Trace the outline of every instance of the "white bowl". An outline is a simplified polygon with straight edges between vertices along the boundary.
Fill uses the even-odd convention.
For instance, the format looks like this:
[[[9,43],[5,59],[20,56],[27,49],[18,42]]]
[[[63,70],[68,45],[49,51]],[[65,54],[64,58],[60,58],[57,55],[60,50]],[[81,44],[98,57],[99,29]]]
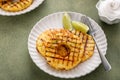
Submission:
[[[32,29],[29,35],[28,42],[28,47],[29,53],[33,61],[40,69],[49,74],[57,77],[64,78],[71,78],[80,77],[85,75],[91,72],[97,68],[101,62],[99,54],[96,48],[95,47],[94,53],[92,57],[86,61],[80,64],[74,68],[70,70],[66,71],[59,71],[53,68],[49,65],[47,63],[43,56],[40,55],[36,49],[36,41],[39,35],[46,30],[52,28],[63,28],[62,25],[63,27],[62,23],[62,19],[64,12],[56,12],[58,13],[51,14],[45,17],[36,23],[36,24]],[[100,26],[94,21],[95,20],[90,19],[91,23],[95,26],[92,27],[98,31],[95,31],[95,37],[99,46],[99,47],[101,50],[104,56],[106,54],[107,46],[107,41],[104,33]],[[71,17],[72,20],[79,21],[81,20],[81,16],[83,16],[82,14],[74,12],[68,12],[68,13]]]
[[[14,16],[24,14],[31,11],[32,10],[38,7],[44,0],[33,0],[33,3],[27,8],[21,11],[15,12],[11,12],[5,11],[2,9],[0,9],[0,15],[7,16]]]
[[[107,16],[103,15],[100,11],[100,5],[101,5],[103,1],[104,1],[106,0],[102,0],[98,1],[98,3],[96,5],[97,11],[98,9],[98,14],[101,20],[108,24],[112,24],[119,23],[120,21],[120,17],[116,17],[110,18]]]

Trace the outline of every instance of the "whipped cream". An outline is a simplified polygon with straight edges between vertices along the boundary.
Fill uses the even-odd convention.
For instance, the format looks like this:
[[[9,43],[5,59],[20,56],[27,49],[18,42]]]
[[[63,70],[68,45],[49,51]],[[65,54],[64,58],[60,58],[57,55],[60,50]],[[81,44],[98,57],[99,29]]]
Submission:
[[[99,13],[103,16],[107,17],[109,19],[113,19],[120,18],[120,0],[104,0],[106,1],[102,1],[99,6]]]

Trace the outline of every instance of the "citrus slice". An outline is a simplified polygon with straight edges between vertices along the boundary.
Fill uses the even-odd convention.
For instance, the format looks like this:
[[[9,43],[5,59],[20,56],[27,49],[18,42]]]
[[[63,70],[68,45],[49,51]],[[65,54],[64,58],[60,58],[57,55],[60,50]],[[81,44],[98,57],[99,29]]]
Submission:
[[[69,17],[68,13],[64,13],[62,20],[63,24],[63,26],[65,29],[72,30],[72,25],[70,15]]]
[[[83,23],[75,21],[72,21],[72,25],[74,29],[82,32],[87,33],[89,29],[89,27]]]

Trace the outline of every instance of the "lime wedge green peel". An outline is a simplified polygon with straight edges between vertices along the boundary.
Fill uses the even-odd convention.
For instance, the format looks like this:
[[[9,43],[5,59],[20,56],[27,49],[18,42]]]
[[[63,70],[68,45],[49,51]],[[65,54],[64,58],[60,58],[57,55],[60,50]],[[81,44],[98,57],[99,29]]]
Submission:
[[[63,24],[63,26],[65,29],[72,30],[72,25],[70,15],[69,17],[68,13],[64,13],[63,16],[62,20]]]
[[[76,21],[71,21],[71,19],[68,13],[66,11],[63,15],[63,16],[62,20],[64,29],[73,30],[74,29],[78,31],[80,31],[84,33],[87,33],[89,29],[90,28],[86,25],[80,22]]]
[[[89,29],[90,28],[86,25],[80,22],[74,21],[72,21],[72,25],[74,29],[82,32],[87,33]]]

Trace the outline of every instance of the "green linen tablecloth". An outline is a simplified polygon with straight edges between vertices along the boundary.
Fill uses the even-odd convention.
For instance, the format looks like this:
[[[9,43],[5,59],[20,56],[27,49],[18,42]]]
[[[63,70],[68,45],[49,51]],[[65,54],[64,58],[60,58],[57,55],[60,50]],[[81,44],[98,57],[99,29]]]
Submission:
[[[120,24],[110,25],[107,24],[101,21],[100,20],[98,16],[97,10],[95,6],[98,1],[99,0],[45,0],[39,7],[32,11],[28,13],[22,15],[10,17],[4,16],[0,16],[0,80],[62,80],[64,79],[54,77],[49,75],[38,68],[33,62],[28,52],[27,42],[28,40],[28,36],[32,28],[36,23],[38,21],[45,16],[51,13],[57,12],[60,11],[72,11],[81,13],[86,15],[92,18],[101,26],[105,33],[108,41],[108,48],[106,56],[110,63],[112,67],[112,69],[110,72],[106,72],[101,64],[96,70],[89,74],[85,76],[79,78],[71,79],[68,80],[120,80],[120,56],[120,47],[119,49],[120,41]]]

